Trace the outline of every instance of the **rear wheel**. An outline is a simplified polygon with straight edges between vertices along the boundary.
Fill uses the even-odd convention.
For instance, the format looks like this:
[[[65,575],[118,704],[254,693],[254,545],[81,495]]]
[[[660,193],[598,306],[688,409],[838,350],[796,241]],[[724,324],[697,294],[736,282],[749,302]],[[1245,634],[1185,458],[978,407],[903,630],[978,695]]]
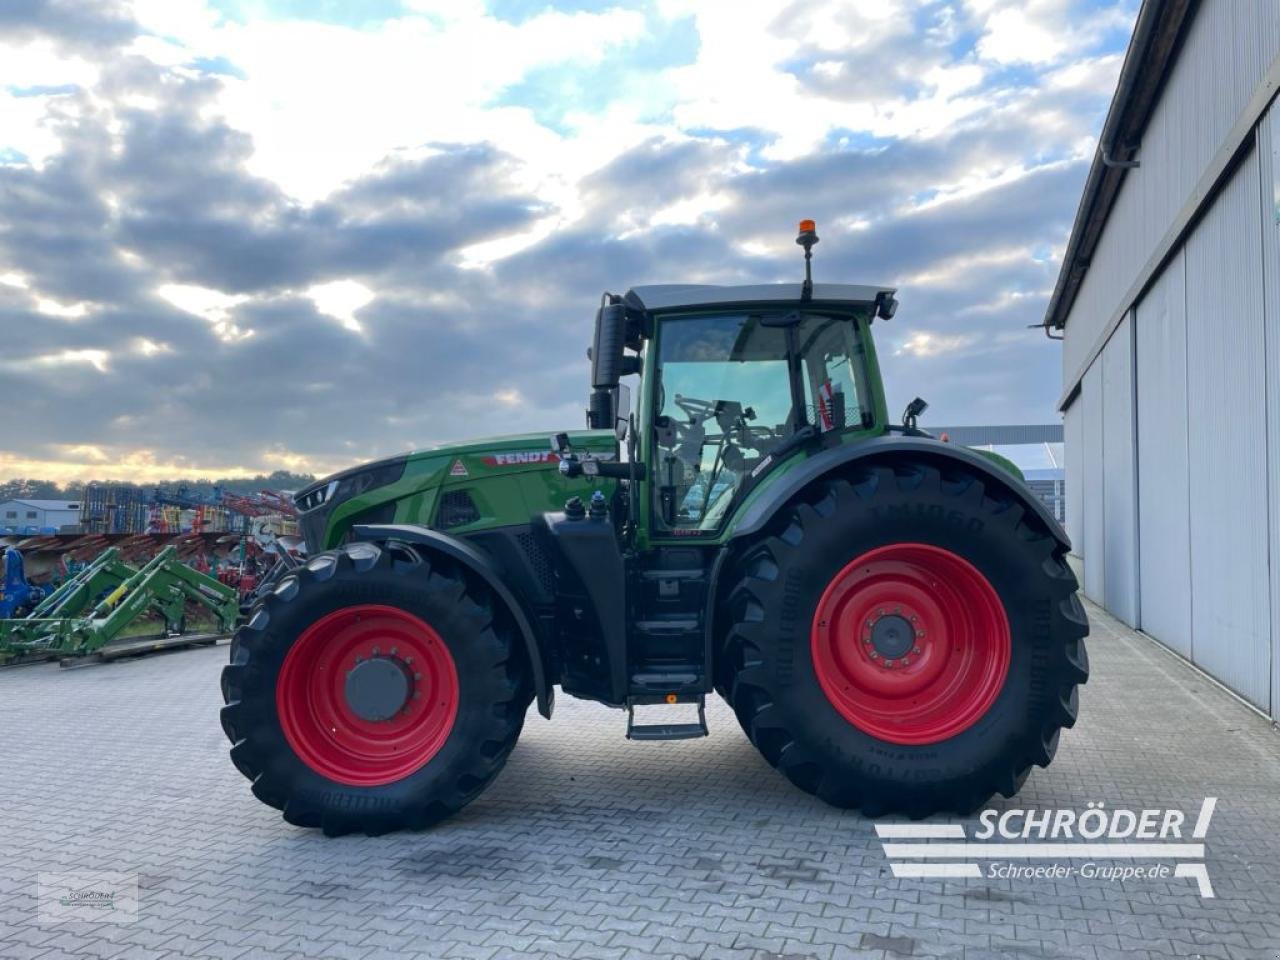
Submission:
[[[261,801],[282,810],[287,821],[337,834],[425,827],[453,813],[477,796],[500,770],[519,735],[532,694],[524,654],[481,584],[469,582],[465,571],[442,559],[424,557],[408,546],[359,544],[317,556],[279,581],[237,633],[223,678],[223,727],[232,743],[231,756]]]
[[[798,786],[837,806],[859,808],[870,815],[899,812],[918,817],[941,811],[969,812],[997,792],[1012,796],[1035,764],[1047,765],[1055,753],[1061,728],[1075,723],[1078,684],[1087,679],[1086,620],[1062,546],[1009,492],[961,468],[949,473],[915,461],[869,466],[817,486],[780,516],[768,536],[745,551],[728,605],[731,622],[719,666],[720,683],[744,730],[766,758]]]

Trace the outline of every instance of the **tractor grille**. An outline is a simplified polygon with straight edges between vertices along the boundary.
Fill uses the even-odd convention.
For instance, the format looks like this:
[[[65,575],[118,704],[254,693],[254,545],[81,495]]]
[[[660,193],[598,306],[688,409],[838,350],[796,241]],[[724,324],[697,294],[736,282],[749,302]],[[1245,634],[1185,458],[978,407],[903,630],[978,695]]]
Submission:
[[[449,529],[471,523],[480,519],[480,513],[469,491],[465,490],[451,490],[442,495],[437,513],[437,524],[440,529]]]

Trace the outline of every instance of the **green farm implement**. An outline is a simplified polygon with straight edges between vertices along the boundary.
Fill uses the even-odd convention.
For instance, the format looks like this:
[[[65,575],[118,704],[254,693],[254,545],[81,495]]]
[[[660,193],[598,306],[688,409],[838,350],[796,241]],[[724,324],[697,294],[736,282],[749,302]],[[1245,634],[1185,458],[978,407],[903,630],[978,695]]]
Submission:
[[[869,814],[971,811],[997,792],[1011,797],[1035,766],[1048,765],[1077,712],[1077,685],[1087,680],[1086,623],[1062,528],[1007,460],[935,438],[916,425],[925,402],[913,400],[899,424],[890,422],[872,336],[873,323],[891,320],[899,305],[892,287],[811,282],[812,222],[801,221],[806,277],[796,284],[642,286],[604,296],[596,314],[586,431],[472,441],[372,462],[329,477],[295,495],[309,557],[265,589],[233,641],[222,679],[222,720],[235,766],[252,782],[253,794],[293,823],[335,834],[425,827],[463,808],[497,776],[519,736],[531,702],[549,719],[556,690],[624,711],[631,741],[676,741],[707,735],[703,698],[719,693],[764,759],[795,786],[833,805]]]
[[[123,562],[112,547],[45,597],[24,617],[0,620],[0,663],[32,659],[69,658],[192,642],[193,637],[184,634],[186,609],[191,602],[209,610],[221,633],[233,631],[238,613],[237,591],[179,561],[176,548],[169,545],[139,569]],[[126,628],[148,613],[157,613],[164,623],[164,637],[125,641]]]

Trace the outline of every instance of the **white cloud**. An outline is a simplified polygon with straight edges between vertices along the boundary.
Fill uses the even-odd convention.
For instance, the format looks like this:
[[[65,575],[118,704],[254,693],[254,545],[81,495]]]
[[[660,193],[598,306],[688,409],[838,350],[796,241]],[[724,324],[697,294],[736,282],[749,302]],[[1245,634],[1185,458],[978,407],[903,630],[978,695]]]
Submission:
[[[898,348],[896,353],[900,355],[908,355],[920,358],[929,358],[959,354],[978,340],[975,334],[942,334],[930,331],[920,331],[910,335]]]
[[[1065,37],[1053,31],[1045,24],[1034,19],[1024,9],[1008,8],[997,12],[987,21],[986,30],[978,45],[980,56],[1003,64],[1026,63],[1049,63],[1055,61],[1065,49]]]
[[[151,357],[160,354],[173,352],[169,344],[162,342],[158,342],[146,337],[137,337],[132,341],[133,351],[138,354],[145,357]]]
[[[109,351],[97,349],[66,349],[32,357],[22,361],[20,365],[27,365],[38,368],[53,368],[69,366],[89,366],[100,372],[106,372],[111,355]],[[19,366],[15,361],[6,364],[12,368]]]
[[[318,311],[339,320],[343,328],[359,334],[363,329],[355,314],[375,298],[374,291],[355,280],[345,279],[311,286],[306,292],[307,296],[313,300]]]
[[[254,331],[241,328],[232,319],[234,309],[250,299],[247,295],[227,293],[213,289],[190,284],[165,284],[154,290],[157,295],[179,309],[203,318],[211,324],[221,340],[231,342],[251,336]]]
[[[983,22],[982,34],[976,47],[980,57],[1001,64],[1019,64],[1046,65],[1057,63],[1072,54],[1084,56],[1106,31],[1131,27],[1133,19],[1133,0],[1122,0],[1108,7],[1085,9],[1069,0],[967,0],[966,7]]]
[[[60,89],[68,86],[91,87],[99,77],[98,68],[80,56],[63,54],[49,41],[38,40],[32,41],[0,36],[0,156],[6,151],[14,151],[23,156],[33,165],[39,167],[60,148],[60,140],[48,124],[46,115],[51,102],[64,96]]]
[[[82,302],[70,304],[64,304],[47,297],[38,297],[35,302],[36,308],[39,312],[49,316],[65,318],[76,318],[83,317],[87,312],[87,305]]]

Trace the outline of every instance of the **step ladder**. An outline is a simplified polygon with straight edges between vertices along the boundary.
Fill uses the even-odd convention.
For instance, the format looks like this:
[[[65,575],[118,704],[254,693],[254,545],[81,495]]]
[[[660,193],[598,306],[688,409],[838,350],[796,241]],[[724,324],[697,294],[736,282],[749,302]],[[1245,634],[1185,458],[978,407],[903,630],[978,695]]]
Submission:
[[[678,740],[704,737],[709,735],[705,717],[705,696],[701,694],[681,696],[670,694],[666,696],[634,696],[627,699],[628,721],[626,735],[627,740]],[[677,722],[636,724],[635,706],[678,706],[682,704],[697,704],[697,722]]]

